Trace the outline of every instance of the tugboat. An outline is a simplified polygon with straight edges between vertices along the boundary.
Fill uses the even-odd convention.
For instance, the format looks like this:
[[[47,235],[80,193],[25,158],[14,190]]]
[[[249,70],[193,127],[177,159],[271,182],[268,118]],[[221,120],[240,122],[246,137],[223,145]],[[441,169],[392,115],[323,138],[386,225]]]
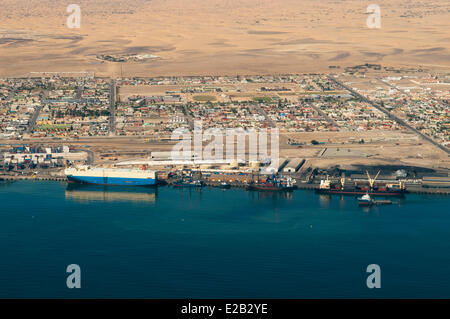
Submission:
[[[392,204],[392,201],[390,200],[376,200],[371,198],[369,194],[366,194],[361,197],[358,198],[359,205],[362,206],[382,205],[388,205]]]
[[[361,197],[358,198],[359,205],[362,206],[372,206],[374,203],[373,199],[372,199],[368,193],[367,193]]]
[[[223,189],[227,189],[231,188],[231,185],[225,182],[223,182],[218,186]]]
[[[180,180],[173,183],[174,188],[175,187],[203,187],[204,185],[202,181],[198,180]]]

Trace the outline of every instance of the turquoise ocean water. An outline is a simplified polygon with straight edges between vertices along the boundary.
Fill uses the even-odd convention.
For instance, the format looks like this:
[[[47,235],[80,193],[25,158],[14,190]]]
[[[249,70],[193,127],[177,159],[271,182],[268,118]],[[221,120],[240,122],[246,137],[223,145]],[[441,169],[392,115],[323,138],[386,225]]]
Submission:
[[[390,206],[359,208],[355,197],[319,196],[310,191],[296,191],[290,194],[277,194],[250,192],[240,189],[226,190],[207,188],[201,190],[161,187],[157,189],[100,187],[95,186],[73,187],[64,183],[22,181],[13,183],[0,181],[0,298],[88,298],[92,297],[155,298],[368,298],[414,297],[437,298],[450,297],[450,196],[409,195]],[[369,290],[366,285],[366,266],[377,263],[381,268],[381,289]],[[66,266],[77,263],[81,268],[81,289],[67,289],[66,284]]]

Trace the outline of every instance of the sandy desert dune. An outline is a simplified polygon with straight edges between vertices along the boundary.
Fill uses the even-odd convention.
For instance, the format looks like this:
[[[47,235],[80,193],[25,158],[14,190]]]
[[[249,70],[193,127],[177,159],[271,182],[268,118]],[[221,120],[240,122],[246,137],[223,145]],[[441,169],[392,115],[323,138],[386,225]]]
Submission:
[[[373,2],[352,0],[176,0],[72,0],[81,7],[81,29],[69,29],[66,24],[68,2],[59,0],[2,0],[0,12],[0,76],[22,76],[32,72],[92,71],[101,76],[147,76],[162,75],[247,74],[326,72],[329,65],[348,66],[366,62],[394,66],[420,66],[449,69],[450,63],[450,2],[446,0],[409,1],[405,0],[385,0],[373,1],[381,8],[381,29],[368,29],[366,7]],[[99,54],[123,55],[136,54],[151,54],[159,57],[141,62],[116,63],[97,60]]]

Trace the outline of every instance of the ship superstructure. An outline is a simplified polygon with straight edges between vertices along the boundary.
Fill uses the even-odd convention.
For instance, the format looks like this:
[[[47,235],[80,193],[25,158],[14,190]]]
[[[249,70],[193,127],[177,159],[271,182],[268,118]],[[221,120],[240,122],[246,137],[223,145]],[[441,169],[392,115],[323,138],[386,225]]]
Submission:
[[[295,187],[296,181],[290,177],[286,178],[279,178],[278,176],[272,175],[272,177],[267,178],[266,182],[260,182],[259,179],[255,182],[254,180],[246,187],[248,190],[269,191],[292,191]],[[253,176],[252,179],[253,180]]]

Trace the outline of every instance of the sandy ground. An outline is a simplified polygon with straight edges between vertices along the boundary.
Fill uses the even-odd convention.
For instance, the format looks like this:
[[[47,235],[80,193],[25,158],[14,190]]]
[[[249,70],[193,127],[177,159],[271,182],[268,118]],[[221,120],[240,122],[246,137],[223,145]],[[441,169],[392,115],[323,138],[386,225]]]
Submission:
[[[70,29],[66,26],[68,2],[60,0],[2,0],[0,14],[0,76],[26,76],[30,72],[93,71],[99,76],[214,75],[327,72],[329,65],[347,66],[363,63],[381,63],[386,66],[419,66],[448,69],[450,65],[450,39],[449,32],[450,2],[446,0],[376,0],[381,9],[381,29],[368,29],[366,9],[369,2],[357,0],[188,0],[77,0],[82,12],[81,29]],[[360,133],[366,144],[349,144],[349,137],[354,136],[354,132],[332,133],[299,133],[288,137],[307,143],[313,139],[327,143],[326,146],[305,146],[301,148],[286,145],[287,137],[282,135],[280,152],[282,157],[304,157],[314,165],[326,167],[334,164],[348,165],[359,163],[401,163],[420,166],[449,168],[449,156],[430,144],[419,141],[409,134],[376,132]],[[98,155],[116,150],[118,159],[133,159],[133,154],[155,150],[170,150],[171,144],[146,144],[143,138],[118,138],[100,139],[93,138],[68,142],[49,140],[56,144],[88,145]],[[115,63],[98,61],[97,54],[125,55],[130,54],[153,54],[160,58],[144,62]],[[325,147],[333,149],[320,156]],[[384,136],[384,140],[376,140],[380,136]]]
[[[438,170],[450,171],[450,157],[443,151],[427,142],[417,139],[411,133],[385,132],[361,132],[359,136],[367,142],[361,144],[348,142],[348,138],[354,136],[354,132],[300,133],[295,133],[296,140],[309,144],[299,147],[286,144],[288,137],[284,134],[280,135],[279,150],[280,158],[303,158],[307,160],[307,165],[312,167],[327,168],[338,165],[342,168],[350,168],[355,165],[402,165],[432,168]],[[146,142],[144,137],[117,137],[99,138],[93,137],[74,140],[35,139],[20,141],[0,140],[0,144],[18,143],[68,145],[73,145],[78,149],[85,149],[95,152],[95,163],[112,163],[131,160],[141,160],[148,157],[152,151],[171,151],[175,143],[170,141],[156,142]],[[321,141],[326,141],[326,145],[310,145],[312,138]],[[288,138],[294,138],[291,133]],[[383,140],[378,139],[383,136]]]
[[[366,62],[397,66],[450,67],[450,38],[448,32],[450,3],[446,0],[380,0],[375,2],[381,7],[381,29],[369,29],[366,24],[366,9],[369,2],[357,0],[207,0],[76,0],[82,9],[81,29],[69,29],[66,25],[67,16],[66,7],[70,2],[59,0],[2,0],[0,14],[0,76],[25,76],[28,72],[51,71],[94,71],[101,76],[131,76],[221,74],[233,75],[240,74],[326,72],[329,65],[353,65]],[[153,54],[160,58],[142,63],[136,62],[118,63],[102,62],[95,58],[97,54]]]

